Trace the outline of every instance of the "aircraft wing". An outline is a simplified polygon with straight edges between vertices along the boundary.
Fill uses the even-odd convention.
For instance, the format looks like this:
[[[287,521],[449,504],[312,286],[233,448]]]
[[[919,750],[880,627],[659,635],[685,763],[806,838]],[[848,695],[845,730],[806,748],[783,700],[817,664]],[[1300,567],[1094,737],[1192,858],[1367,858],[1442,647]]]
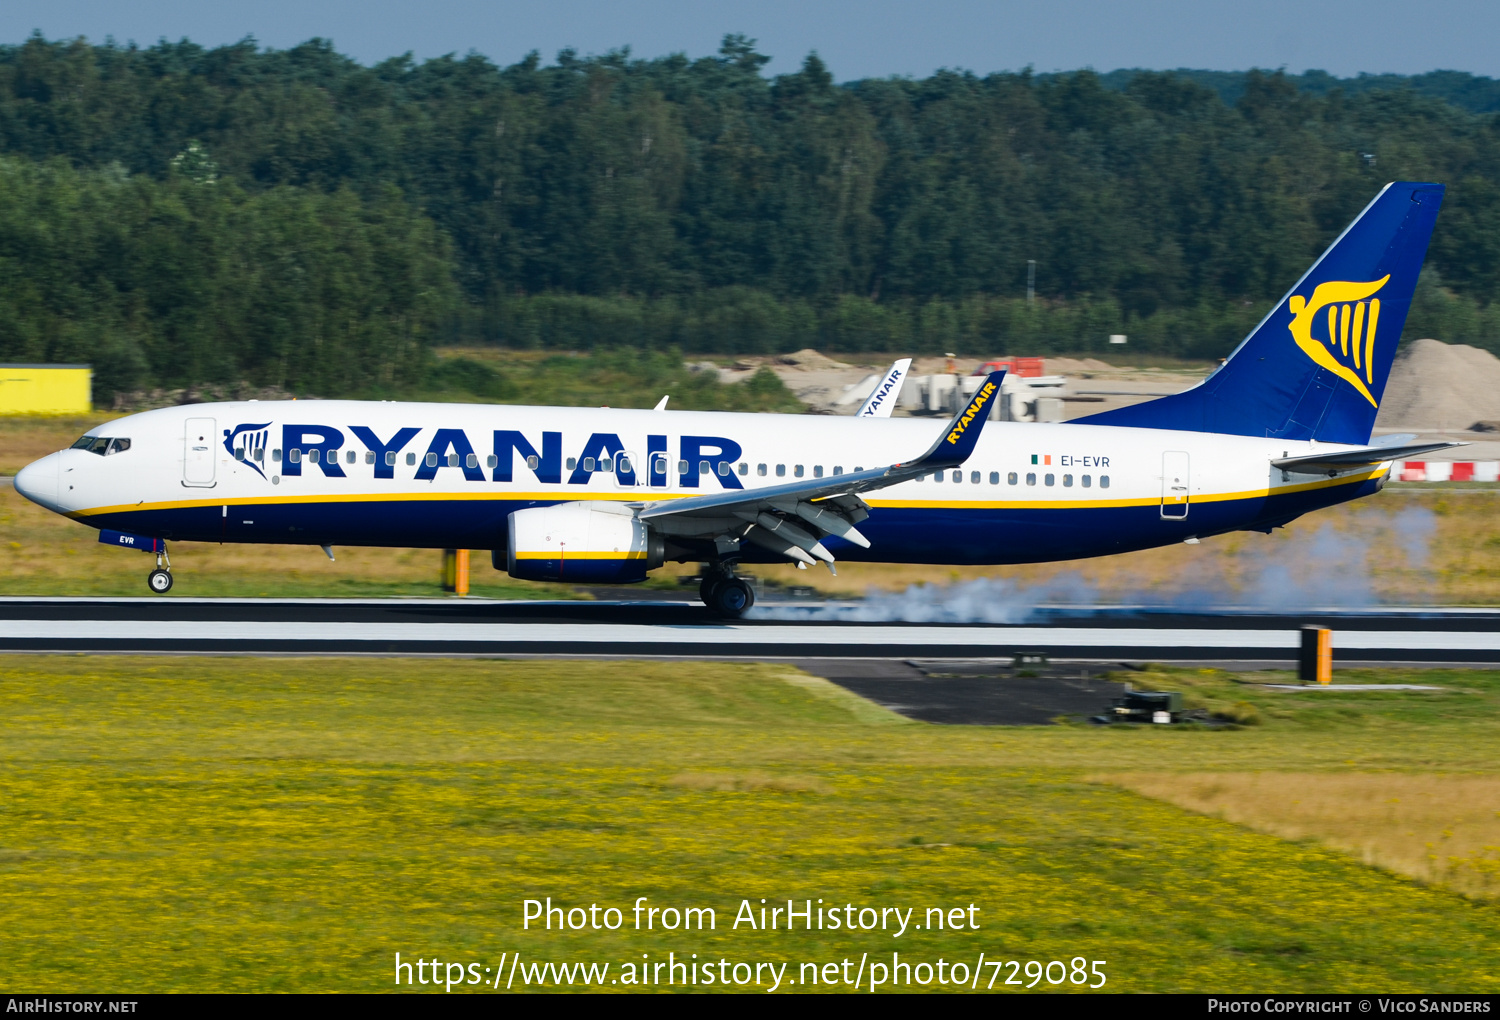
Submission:
[[[876,386],[856,413],[856,417],[890,417],[913,359],[905,358],[896,361]]]
[[[713,494],[653,502],[641,506],[637,515],[665,534],[713,542],[722,554],[737,549],[742,538],[808,565],[820,559],[832,567],[834,560],[820,539],[833,534],[868,549],[870,544],[854,526],[868,516],[869,508],[859,494],[894,485],[932,472],[962,465],[972,453],[994,401],[998,398],[1004,371],[991,373],[972,400],[949,422],[932,446],[919,457],[887,466],[772,486],[724,491]]]
[[[1285,471],[1308,473],[1336,472],[1395,460],[1408,458],[1471,444],[1461,442],[1431,442],[1405,445],[1372,446],[1359,449],[1272,459],[1272,465]]]

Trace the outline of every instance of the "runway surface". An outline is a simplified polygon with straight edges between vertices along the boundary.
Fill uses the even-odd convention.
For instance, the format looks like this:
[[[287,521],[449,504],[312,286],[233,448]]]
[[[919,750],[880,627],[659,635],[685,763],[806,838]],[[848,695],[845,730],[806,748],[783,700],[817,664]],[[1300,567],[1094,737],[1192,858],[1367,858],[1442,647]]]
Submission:
[[[473,599],[407,600],[116,599],[0,597],[0,650],[21,651],[311,654],[581,655],[764,658],[1008,659],[1023,653],[1077,661],[1249,661],[1284,666],[1296,659],[1303,625],[1331,626],[1337,662],[1443,663],[1500,663],[1500,610],[1394,608],[1278,614],[1246,611],[1198,613],[1127,607],[1042,607],[1017,624],[858,622],[817,618],[845,610],[807,603],[780,603],[767,608],[782,619],[714,620],[702,607],[679,602],[504,602]]]

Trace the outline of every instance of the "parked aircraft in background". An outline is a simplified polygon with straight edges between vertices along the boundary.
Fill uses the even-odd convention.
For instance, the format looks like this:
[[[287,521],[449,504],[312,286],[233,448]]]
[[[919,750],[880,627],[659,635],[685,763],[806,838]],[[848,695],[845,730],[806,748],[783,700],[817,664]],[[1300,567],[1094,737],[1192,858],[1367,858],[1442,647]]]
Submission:
[[[789,560],[834,569],[836,559],[953,564],[1005,564],[1089,557],[1180,542],[1237,530],[1269,531],[1309,511],[1373,493],[1383,485],[1392,461],[1454,444],[1412,444],[1408,436],[1371,446],[1371,431],[1442,197],[1442,185],[1396,182],[1379,194],[1218,370],[1191,391],[1065,423],[988,422],[1004,373],[994,371],[949,422],[885,417],[889,403],[869,403],[854,417],[383,402],[323,401],[216,403],[153,410],[100,425],[71,447],[25,467],[15,484],[28,499],[100,530],[100,541],[156,553],[152,590],[171,588],[168,541],[492,549],[496,566],[519,578],[570,583],[633,582],[670,560],[708,562],[700,595],[719,615],[737,616],[753,603],[753,590],[734,570],[739,563]],[[899,361],[869,400],[906,369]]]

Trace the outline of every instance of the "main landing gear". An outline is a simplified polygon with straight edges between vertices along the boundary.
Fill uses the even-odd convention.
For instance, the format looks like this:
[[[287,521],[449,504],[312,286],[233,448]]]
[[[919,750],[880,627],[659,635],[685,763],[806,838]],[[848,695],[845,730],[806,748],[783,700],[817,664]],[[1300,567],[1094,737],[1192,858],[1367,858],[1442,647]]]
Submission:
[[[754,605],[754,590],[745,580],[735,576],[730,568],[717,565],[706,572],[700,585],[700,598],[713,614],[727,618],[737,618]]]
[[[163,543],[160,550],[157,554],[157,568],[148,575],[148,585],[154,594],[165,594],[172,588],[173,582],[169,558],[166,551],[165,543]]]

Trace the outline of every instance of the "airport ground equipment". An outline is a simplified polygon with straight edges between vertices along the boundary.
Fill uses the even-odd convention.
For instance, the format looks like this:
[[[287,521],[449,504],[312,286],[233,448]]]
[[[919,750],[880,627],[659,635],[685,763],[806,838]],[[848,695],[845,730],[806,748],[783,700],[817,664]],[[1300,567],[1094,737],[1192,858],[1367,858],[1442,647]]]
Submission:
[[[1179,721],[1183,714],[1183,699],[1179,692],[1136,691],[1127,688],[1123,696],[1115,701],[1106,721],[1160,724],[1169,724]]]

